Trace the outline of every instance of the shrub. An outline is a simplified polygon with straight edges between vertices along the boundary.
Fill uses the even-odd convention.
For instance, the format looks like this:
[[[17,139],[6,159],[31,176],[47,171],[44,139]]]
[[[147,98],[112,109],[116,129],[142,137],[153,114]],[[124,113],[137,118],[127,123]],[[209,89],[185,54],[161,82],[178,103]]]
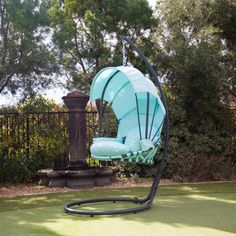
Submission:
[[[218,108],[218,124],[214,124],[213,122],[199,122],[198,131],[193,132],[193,125],[191,121],[187,119],[186,113],[177,99],[170,95],[170,94],[167,90],[168,98],[168,102],[170,114],[170,138],[169,149],[165,168],[163,172],[163,177],[170,178],[174,178],[179,181],[188,180],[207,180],[211,179],[215,180],[220,178],[224,179],[236,174],[236,147],[234,138],[235,132],[234,124],[236,124],[235,120],[233,120],[233,115],[236,115],[236,112],[225,108],[223,106]],[[129,177],[132,175],[136,174],[140,177],[153,177],[158,169],[163,152],[162,147],[157,153],[155,159],[155,164],[152,166],[147,166],[135,164],[118,163],[116,164],[120,173],[120,175]],[[161,139],[164,140],[164,135]]]

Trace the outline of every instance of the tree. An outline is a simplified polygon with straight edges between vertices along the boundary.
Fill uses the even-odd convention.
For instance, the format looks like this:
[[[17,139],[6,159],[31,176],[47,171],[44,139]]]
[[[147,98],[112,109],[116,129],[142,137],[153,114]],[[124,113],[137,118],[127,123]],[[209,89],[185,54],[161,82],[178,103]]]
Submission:
[[[235,25],[230,27],[226,24],[219,24],[219,20],[223,15],[230,18],[225,21],[233,23],[236,18],[234,19],[233,11],[236,15],[236,5],[231,4],[232,1],[226,1],[226,5],[222,6],[222,0],[210,1],[197,0],[193,1],[164,1],[160,0],[158,5],[159,13],[161,20],[161,26],[158,32],[162,36],[158,38],[162,40],[164,60],[162,62],[162,68],[168,68],[169,71],[166,77],[170,85],[181,103],[186,113],[188,119],[192,121],[194,129],[200,129],[199,123],[210,123],[202,118],[205,117],[213,123],[223,127],[226,125],[222,114],[226,115],[222,101],[227,99],[226,89],[232,93],[235,89],[234,85],[236,78],[234,74],[236,65],[231,56],[233,52],[234,30]],[[221,7],[224,7],[224,12],[221,11]]]
[[[156,38],[156,49],[157,55],[153,57],[155,66],[158,68],[159,74],[166,83],[166,87],[170,108],[171,137],[170,142],[169,163],[169,170],[173,169],[181,176],[191,175],[195,176],[205,175],[209,173],[213,175],[218,171],[222,173],[231,173],[233,164],[235,161],[235,149],[233,143],[233,138],[235,134],[235,130],[231,111],[228,106],[228,97],[235,92],[235,72],[236,64],[233,58],[235,47],[235,23],[234,25],[236,11],[235,4],[236,1],[227,1],[216,0],[212,1],[196,0],[182,0],[178,1],[164,0],[157,0],[156,13],[160,20],[159,26],[156,30],[154,38]]]
[[[23,93],[31,93],[36,88],[41,87],[39,86],[45,87],[49,84],[50,80],[47,76],[56,70],[53,58],[43,40],[46,40],[48,19],[46,10],[41,3],[41,1],[33,0],[0,0],[0,93],[9,92],[14,93],[19,90]]]
[[[153,17],[151,8],[146,0],[87,0],[83,1],[75,0],[68,0],[60,1],[52,0],[49,14],[51,17],[51,26],[54,28],[53,41],[60,51],[59,63],[63,65],[66,72],[71,76],[72,80],[70,86],[78,87],[83,90],[88,90],[92,78],[102,67],[116,65],[120,65],[122,62],[121,50],[122,46],[120,42],[122,36],[129,36],[134,40],[141,44],[147,38],[157,25],[157,20]],[[134,56],[129,52],[130,56]]]
[[[215,55],[221,68],[225,73],[222,77],[222,92],[221,96],[226,96],[223,98],[227,99],[227,95],[232,95],[236,98],[236,75],[235,71],[236,65],[236,0],[222,0],[206,1],[202,0],[172,1],[169,0],[165,1],[160,0],[157,7],[161,13],[161,16],[167,27],[171,37],[170,42],[174,40],[176,34],[181,35],[187,41],[187,45],[195,45],[196,47],[201,44],[205,44],[215,51]]]

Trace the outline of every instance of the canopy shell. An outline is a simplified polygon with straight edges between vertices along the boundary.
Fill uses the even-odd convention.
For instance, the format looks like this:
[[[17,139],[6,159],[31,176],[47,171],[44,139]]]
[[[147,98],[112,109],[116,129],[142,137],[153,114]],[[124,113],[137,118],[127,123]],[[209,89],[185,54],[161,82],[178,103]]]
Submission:
[[[149,140],[159,136],[165,115],[166,114],[165,109],[159,96],[156,88],[152,81],[144,76],[139,70],[133,67],[123,66],[118,67],[108,67],[101,70],[95,77],[92,84],[90,92],[90,101],[93,101],[97,99],[101,99],[107,101],[112,108],[119,122],[119,127],[117,137],[125,137],[129,131],[134,130],[134,136],[139,132],[140,139],[148,138]]]

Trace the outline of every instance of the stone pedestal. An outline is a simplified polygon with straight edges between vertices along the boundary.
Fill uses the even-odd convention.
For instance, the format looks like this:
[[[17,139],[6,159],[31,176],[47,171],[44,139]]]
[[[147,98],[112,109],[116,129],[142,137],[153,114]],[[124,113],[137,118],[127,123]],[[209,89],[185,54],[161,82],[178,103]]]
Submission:
[[[62,97],[63,100],[69,110],[70,114],[69,115],[69,125],[68,129],[69,135],[69,162],[68,169],[75,170],[87,169],[88,167],[86,161],[86,119],[85,108],[89,99],[89,96],[83,92],[75,91],[76,92],[68,93],[67,96]]]
[[[58,170],[56,169],[45,169],[37,171],[40,178],[39,184],[44,186],[53,187],[66,187],[70,188],[79,189],[98,186],[103,186],[111,184],[111,180],[114,175],[114,170],[110,167],[93,168],[88,166],[86,160],[86,117],[85,108],[89,99],[88,95],[78,91],[74,91],[76,92],[69,93],[62,98],[69,110],[69,125],[68,129],[69,135],[69,165],[63,169]]]

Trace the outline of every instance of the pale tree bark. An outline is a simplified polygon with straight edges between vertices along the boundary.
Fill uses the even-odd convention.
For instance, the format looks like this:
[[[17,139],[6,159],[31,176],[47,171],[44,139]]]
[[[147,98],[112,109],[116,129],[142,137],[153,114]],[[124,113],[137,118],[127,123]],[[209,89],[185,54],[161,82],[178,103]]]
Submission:
[[[11,77],[12,79],[13,74],[8,76],[4,79],[1,79],[0,82],[1,82],[0,87],[0,95],[6,86],[7,88],[7,85],[10,83]],[[1,81],[4,80],[3,82]]]

